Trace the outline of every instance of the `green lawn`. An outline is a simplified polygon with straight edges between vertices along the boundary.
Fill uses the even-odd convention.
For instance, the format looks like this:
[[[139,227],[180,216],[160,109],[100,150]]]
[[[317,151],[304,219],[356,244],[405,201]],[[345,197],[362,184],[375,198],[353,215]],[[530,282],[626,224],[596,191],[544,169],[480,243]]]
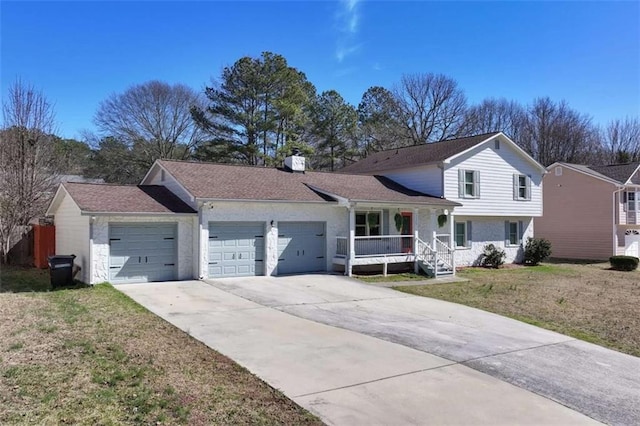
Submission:
[[[108,284],[87,288],[48,291],[48,273],[31,269],[3,268],[0,304],[0,424],[192,424],[197,425],[220,424],[321,424],[319,420],[231,360],[212,350],[143,308]]]
[[[557,263],[528,267],[511,265],[502,269],[467,268],[457,273],[460,278],[468,278],[468,282],[450,283],[394,288],[404,292],[463,304],[504,315],[640,357],[640,275],[640,271],[624,272],[609,270],[609,265],[604,263],[588,264]]]

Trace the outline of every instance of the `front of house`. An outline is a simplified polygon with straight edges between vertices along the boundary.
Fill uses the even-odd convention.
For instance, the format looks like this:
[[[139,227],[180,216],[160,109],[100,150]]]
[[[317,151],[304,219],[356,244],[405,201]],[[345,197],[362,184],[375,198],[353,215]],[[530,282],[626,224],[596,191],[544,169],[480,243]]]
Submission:
[[[542,215],[542,178],[546,170],[505,135],[501,131],[487,134],[447,141],[415,146],[376,153],[343,169],[349,173],[374,174],[385,176],[409,188],[460,203],[451,217],[453,224],[451,245],[455,250],[456,266],[477,265],[487,243],[503,249],[507,255],[506,262],[516,262],[522,259],[523,245],[528,237],[533,237],[534,219]]]
[[[456,266],[476,264],[484,245],[492,241],[505,248],[512,261],[520,255],[523,238],[532,234],[532,219],[541,209],[541,175],[538,165],[502,134],[435,143],[445,152],[443,159],[377,173],[324,173],[305,170],[304,158],[293,155],[286,159],[284,169],[159,160],[155,162],[139,186],[62,184],[47,213],[56,217],[56,253],[75,254],[77,263],[82,267],[81,280],[93,284],[105,281],[117,283],[340,271],[348,275],[361,268],[374,268],[386,273],[388,267],[398,264],[424,270],[431,275],[454,274]]]

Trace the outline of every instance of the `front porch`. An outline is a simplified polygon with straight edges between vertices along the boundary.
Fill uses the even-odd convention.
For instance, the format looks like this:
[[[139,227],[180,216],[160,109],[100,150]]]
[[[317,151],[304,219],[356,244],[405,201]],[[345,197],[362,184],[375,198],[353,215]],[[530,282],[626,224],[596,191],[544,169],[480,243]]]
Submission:
[[[416,273],[420,267],[429,275],[436,277],[447,275],[455,275],[454,250],[451,246],[451,239],[450,234],[437,234],[433,232],[430,244],[424,241],[416,235],[394,235],[354,236],[350,246],[348,237],[340,236],[336,237],[337,243],[337,249],[333,260],[334,264],[345,266],[345,275],[351,275],[352,267],[370,265],[382,265],[383,275],[387,275],[388,265],[398,263],[413,263]],[[349,246],[353,247],[353,251],[349,250]]]

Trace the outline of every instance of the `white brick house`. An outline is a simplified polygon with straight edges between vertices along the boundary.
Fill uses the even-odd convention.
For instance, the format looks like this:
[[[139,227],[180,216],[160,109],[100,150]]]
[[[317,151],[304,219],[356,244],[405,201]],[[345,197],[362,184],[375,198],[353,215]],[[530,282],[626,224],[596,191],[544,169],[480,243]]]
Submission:
[[[47,212],[55,217],[57,254],[75,254],[82,269],[82,280],[91,283],[107,281],[115,283],[256,275],[272,275],[339,270],[350,275],[355,268],[378,267],[385,272],[390,264],[412,265],[434,275],[455,274],[455,266],[475,264],[483,246],[490,241],[505,247],[511,261],[518,258],[523,238],[533,233],[532,217],[541,214],[541,179],[544,169],[501,133],[496,133],[374,154],[338,173],[305,171],[303,157],[293,156],[286,158],[284,169],[162,160],[155,162],[139,186],[84,184],[62,184]]]

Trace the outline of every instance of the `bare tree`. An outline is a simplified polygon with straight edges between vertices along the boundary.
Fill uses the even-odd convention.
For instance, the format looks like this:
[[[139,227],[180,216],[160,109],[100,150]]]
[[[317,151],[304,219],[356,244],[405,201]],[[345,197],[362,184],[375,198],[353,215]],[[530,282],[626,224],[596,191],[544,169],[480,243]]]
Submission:
[[[515,141],[519,140],[525,120],[526,114],[525,108],[515,101],[510,101],[504,98],[497,99],[489,98],[482,101],[480,104],[471,106],[465,113],[463,129],[463,134],[468,136],[498,131],[502,131]]]
[[[123,141],[132,147],[136,143],[141,149],[142,155],[148,165],[152,164],[156,159],[187,159],[201,140],[201,133],[193,121],[190,110],[193,107],[201,107],[201,101],[199,95],[187,86],[180,84],[171,85],[158,81],[151,81],[146,83],[133,86],[121,94],[114,94],[101,103],[94,117],[94,121],[102,136],[115,138]]]
[[[421,74],[403,75],[400,84],[394,87],[393,92],[402,122],[408,137],[416,144],[426,143],[443,140],[457,136],[459,132],[466,108],[466,98],[462,90],[458,86],[456,81],[441,74]]]
[[[588,164],[599,154],[600,146],[597,131],[591,123],[591,118],[570,108],[566,102],[555,103],[549,97],[535,99],[533,103],[528,109],[520,140],[521,146],[542,164],[546,166],[558,161]]]
[[[389,149],[396,148],[413,144],[412,140],[406,137],[407,133],[402,121],[399,117],[399,112],[394,95],[388,90],[382,87],[376,86],[371,87],[363,94],[362,99],[357,109],[359,130],[359,150],[361,156],[365,156],[371,153]]]
[[[602,132],[602,143],[608,154],[608,161],[612,163],[621,163],[633,161],[640,161],[640,119],[637,117],[634,118],[628,117],[624,119],[616,119],[611,121]]]
[[[5,264],[12,244],[33,218],[43,214],[52,195],[55,185],[54,173],[55,165],[53,136],[54,126],[54,114],[53,107],[43,94],[32,86],[17,80],[9,89],[8,95],[3,103],[3,122],[0,134],[0,253]]]

